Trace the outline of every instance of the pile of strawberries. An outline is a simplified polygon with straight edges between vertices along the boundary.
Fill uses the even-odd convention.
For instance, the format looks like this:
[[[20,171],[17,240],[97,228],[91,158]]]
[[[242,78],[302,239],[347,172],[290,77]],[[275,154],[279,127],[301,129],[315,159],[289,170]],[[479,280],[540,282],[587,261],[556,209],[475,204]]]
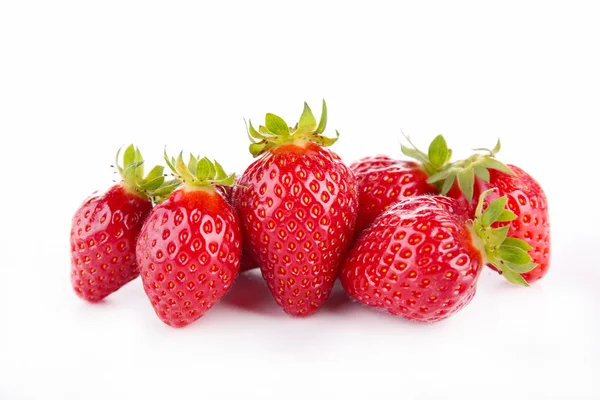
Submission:
[[[415,147],[402,146],[403,153],[416,161],[401,161],[385,156],[367,157],[348,166],[328,148],[338,139],[323,136],[328,117],[325,102],[319,124],[306,103],[299,121],[292,129],[282,118],[269,113],[258,130],[249,124],[250,151],[257,159],[237,178],[226,173],[220,163],[191,155],[186,163],[181,152],[176,158],[164,155],[172,176],[156,165],[145,177],[143,157],[133,145],[117,156],[117,168],[123,180],[103,194],[94,195],[82,204],[73,217],[71,235],[72,285],[78,297],[96,303],[141,274],[144,290],[158,317],[169,326],[182,327],[200,318],[230,289],[238,274],[258,266],[274,299],[287,314],[306,317],[319,309],[326,301],[338,276],[348,295],[362,303],[416,321],[432,322],[447,318],[466,306],[475,294],[478,277],[486,264],[512,283],[525,286],[543,277],[549,268],[550,231],[546,196],[538,183],[522,169],[496,160],[500,145],[491,150],[480,149],[468,159],[451,162],[452,153],[441,134],[433,140],[426,154]]]

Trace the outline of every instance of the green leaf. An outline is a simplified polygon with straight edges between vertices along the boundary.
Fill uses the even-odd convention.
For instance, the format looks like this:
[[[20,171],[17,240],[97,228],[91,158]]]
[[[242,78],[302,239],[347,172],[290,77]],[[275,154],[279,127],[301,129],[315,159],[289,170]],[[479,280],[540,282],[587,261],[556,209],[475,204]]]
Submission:
[[[484,157],[483,160],[480,165],[488,169],[493,169],[506,173],[510,175],[514,175],[514,172],[507,166],[501,162],[491,157]]]
[[[304,133],[314,132],[316,127],[317,127],[317,123],[315,118],[310,108],[306,102],[304,104],[304,109],[298,123],[297,132]]]
[[[174,165],[175,165],[176,171],[183,179],[184,180],[188,182],[192,182],[195,180],[195,176],[193,174],[188,168],[184,161],[183,160],[183,152],[180,152],[178,156]]]
[[[154,192],[157,194],[164,194],[173,190],[183,183],[182,182],[182,181],[178,179],[170,179],[172,180],[165,181],[161,187]]]
[[[136,178],[140,180],[143,179],[144,172],[143,163],[137,168],[136,169]],[[134,158],[135,162],[142,162],[144,161],[142,156],[141,153],[137,147],[135,149],[135,156]]]
[[[506,239],[509,228],[509,226],[506,226],[498,228],[492,229],[488,231],[489,237],[485,239],[486,243],[490,246],[494,248],[498,248]]]
[[[449,192],[452,187],[454,183],[456,178],[456,174],[455,172],[451,172],[446,179],[445,179],[441,189],[441,194],[445,195]]]
[[[448,149],[447,156],[447,158],[445,162],[443,163],[445,164],[449,162],[451,160],[452,156],[452,149]]]
[[[501,244],[511,246],[518,247],[526,251],[530,251],[532,248],[526,241],[519,239],[511,237],[507,237],[503,243]]]
[[[280,117],[274,114],[267,113],[265,119],[265,124],[267,129],[273,134],[285,136],[289,135],[289,128],[286,122]]]
[[[164,167],[159,165],[157,165],[148,173],[144,179],[144,181],[150,181],[156,178],[156,177],[163,176],[164,171]]]
[[[498,257],[507,262],[514,264],[521,265],[526,264],[531,262],[531,258],[527,252],[521,248],[516,246],[506,245],[504,240],[502,245],[498,249],[496,253]]]
[[[249,146],[249,150],[253,157],[256,157],[261,154],[263,150],[266,146],[266,143],[253,143]]]
[[[138,161],[140,162],[135,162],[131,163],[124,169],[123,176],[124,181],[131,184],[131,183],[135,182],[136,170],[139,167],[145,162],[143,161]]]
[[[258,132],[256,130],[253,126],[250,120],[248,121],[247,130],[248,132],[250,137],[255,139],[259,139],[259,140],[263,139],[262,135]]]
[[[199,181],[205,181],[209,178],[210,170],[210,162],[207,158],[203,158],[198,161],[196,172],[196,176]]]
[[[448,159],[448,149],[447,144],[443,136],[441,135],[436,136],[429,146],[428,153],[429,162],[438,169],[444,165]]]
[[[428,159],[427,155],[416,149],[405,146],[406,145],[401,145],[401,150],[403,154],[411,158],[415,159],[423,164],[428,163],[429,163],[429,159]],[[433,179],[432,175],[429,179]],[[436,180],[440,180],[442,179],[438,179]]]
[[[529,285],[523,277],[519,274],[507,268],[499,268],[502,270],[502,274],[510,283],[527,287],[529,287]]]
[[[180,174],[184,171],[187,170],[187,167],[184,161],[183,160],[183,152],[180,152],[176,160],[175,165],[175,166],[177,170]]]
[[[230,186],[234,185],[235,181],[235,174],[232,174],[224,179],[223,179],[216,182],[217,183],[220,185],[226,186]]]
[[[174,165],[175,161],[172,157],[169,157],[166,151],[166,147],[165,145],[164,154],[164,159],[167,165],[172,172],[177,173],[176,169]]]
[[[455,177],[456,176],[456,172],[455,172],[450,169],[446,169],[444,170],[439,172],[431,176],[427,179],[427,183],[434,183],[445,179],[451,175],[452,173]],[[409,150],[414,150],[412,149],[406,148]]]
[[[197,169],[197,167],[198,159],[191,154],[190,153],[188,164],[188,168],[193,174]]]
[[[485,191],[479,196],[479,198],[475,213],[475,218],[480,219],[483,213],[483,208],[485,201],[485,200],[491,193],[495,191],[495,189],[489,189]]]
[[[498,222],[505,222],[514,220],[516,217],[516,215],[510,211],[508,210],[504,210],[500,216],[497,219]]]
[[[153,201],[155,204],[163,200],[171,194],[182,182],[178,179],[173,179],[164,182],[160,187],[152,191],[151,194]]]
[[[474,168],[475,174],[478,178],[486,182],[489,182],[490,178],[490,176],[489,172],[486,168],[479,166],[475,166]]]
[[[216,174],[216,179],[223,179],[227,177],[227,175],[222,166],[215,160],[214,163]]]
[[[503,272],[504,271],[509,270],[515,272],[519,274],[521,274],[529,272],[534,269],[537,265],[533,263],[517,264],[513,263],[503,260],[498,260],[499,263],[501,263]]]
[[[122,147],[120,147],[117,152],[116,157],[115,165],[120,175],[123,176],[123,167],[119,164],[121,163],[120,154],[122,150]]]
[[[208,179],[210,180],[214,180],[215,179],[216,171],[214,164],[214,163],[207,159],[209,167]]]
[[[462,192],[470,203],[473,197],[474,177],[474,173],[473,169],[465,169],[467,170],[460,171],[457,176],[458,180],[459,187]]]
[[[319,123],[317,128],[315,132],[318,134],[322,134],[325,130],[326,128],[328,115],[327,114],[327,109],[325,100],[323,100],[322,107],[322,111]]]
[[[264,136],[274,136],[275,134],[271,132],[267,129],[267,127],[260,125],[258,130],[260,134],[261,134]]]
[[[126,149],[123,156],[123,167],[126,168],[135,162],[135,149],[133,143],[126,148]]]
[[[503,197],[498,198],[491,203],[483,213],[482,217],[482,221],[483,226],[489,226],[498,220],[498,219],[505,209],[507,198],[506,196],[501,196]]]
[[[140,188],[144,191],[149,191],[147,192],[153,191],[159,188],[164,182],[164,176],[160,175],[150,180],[146,181],[140,185]]]
[[[491,150],[491,154],[493,155],[497,154],[500,151],[501,147],[501,143],[499,138],[497,142],[497,143],[493,149]]]
[[[336,136],[335,138],[331,138],[323,136],[317,136],[311,137],[311,140],[319,144],[324,147],[328,147],[332,145],[338,140],[339,136],[339,133],[336,129]]]

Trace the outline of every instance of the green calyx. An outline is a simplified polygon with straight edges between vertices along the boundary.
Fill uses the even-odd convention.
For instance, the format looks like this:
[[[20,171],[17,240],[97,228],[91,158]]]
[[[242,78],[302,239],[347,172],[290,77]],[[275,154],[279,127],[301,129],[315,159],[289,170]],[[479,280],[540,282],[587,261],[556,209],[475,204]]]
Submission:
[[[533,263],[528,251],[532,249],[530,245],[521,239],[507,237],[509,225],[495,228],[491,226],[497,222],[508,222],[516,218],[515,214],[506,209],[507,197],[503,196],[496,199],[483,212],[483,205],[486,197],[496,189],[489,189],[480,196],[471,228],[475,235],[481,240],[482,248],[485,253],[485,261],[495,266],[506,279],[511,283],[524,286],[530,286],[521,275],[534,269],[537,265]]]
[[[464,160],[457,161],[448,165],[440,171],[433,175],[428,179],[428,183],[437,184],[441,184],[441,193],[445,195],[449,192],[456,180],[461,191],[470,202],[473,197],[473,190],[476,177],[488,183],[490,179],[489,169],[494,169],[511,175],[515,175],[510,168],[495,158],[495,155],[499,152],[501,147],[500,140],[498,140],[497,144],[492,150],[486,149],[473,149],[476,151],[484,151],[488,154],[483,154],[477,153]]]
[[[408,142],[412,147],[401,145],[401,150],[403,154],[420,162],[428,176],[432,176],[438,173],[447,165],[451,158],[452,154],[452,150],[448,148],[447,144],[444,137],[441,134],[435,137],[429,146],[427,154],[420,150],[414,145],[408,136],[403,134]]]
[[[225,186],[232,186],[235,182],[235,174],[228,175],[217,161],[210,161],[207,157],[202,158],[190,154],[187,165],[183,159],[183,152],[180,152],[177,158],[168,156],[165,149],[164,157],[168,166],[185,185],[192,187],[211,187],[216,185]]]
[[[321,117],[318,124],[310,108],[306,102],[304,104],[304,109],[298,123],[292,129],[281,117],[267,112],[265,119],[265,126],[261,125],[257,131],[249,120],[247,127],[248,136],[251,142],[249,149],[254,158],[280,145],[297,141],[310,141],[326,147],[330,146],[336,142],[339,136],[337,130],[335,138],[326,137],[322,135],[326,128],[327,122],[327,109],[325,100],[323,100]]]
[[[155,203],[159,202],[181,183],[178,179],[169,180],[165,180],[164,171],[164,167],[159,165],[153,167],[149,173],[144,177],[144,160],[138,148],[132,144],[127,147],[123,153],[122,164],[120,162],[121,149],[118,150],[116,157],[116,167],[122,178],[123,185],[129,190],[149,198]]]

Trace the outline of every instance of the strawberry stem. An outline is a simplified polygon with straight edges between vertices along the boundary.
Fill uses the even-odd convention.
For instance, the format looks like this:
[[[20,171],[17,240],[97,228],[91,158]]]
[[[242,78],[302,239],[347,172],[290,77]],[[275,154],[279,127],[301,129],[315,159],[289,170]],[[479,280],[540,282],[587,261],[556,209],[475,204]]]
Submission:
[[[412,147],[401,145],[401,149],[402,153],[411,158],[415,159],[421,163],[424,170],[428,176],[433,176],[440,172],[447,164],[450,160],[452,155],[452,150],[448,148],[445,138],[440,134],[435,137],[429,146],[427,154],[415,146],[408,135],[406,135],[402,132],[403,135],[408,142]]]
[[[249,149],[252,155],[256,157],[280,145],[297,141],[310,141],[326,147],[333,145],[339,137],[339,132],[336,131],[336,138],[331,138],[322,136],[327,124],[327,109],[325,101],[323,99],[321,117],[318,125],[309,105],[305,102],[303,111],[298,122],[294,128],[289,127],[285,120],[275,114],[267,113],[265,117],[265,126],[261,125],[257,131],[249,120],[246,127],[248,136],[251,142]]]
[[[120,157],[122,148],[119,149],[116,156],[116,167],[122,178],[122,185],[131,192],[152,200],[155,204],[161,201],[165,193],[170,192],[181,183],[179,180],[165,180],[164,173],[164,167],[160,165],[154,166],[144,178],[144,160],[139,149],[132,144],[124,150],[121,163]]]
[[[483,210],[485,198],[496,189],[490,189],[481,194],[476,208],[475,219],[471,222],[470,227],[473,236],[478,239],[480,249],[484,254],[486,262],[495,266],[506,279],[511,283],[524,286],[529,286],[521,274],[528,272],[536,267],[528,253],[532,248],[523,240],[507,236],[509,226],[492,227],[498,222],[510,222],[517,216],[506,208],[507,196],[500,197],[491,202],[487,208]]]
[[[442,194],[447,194],[457,179],[459,188],[470,203],[473,196],[475,177],[487,182],[489,182],[490,177],[489,170],[494,169],[511,175],[515,175],[510,168],[495,158],[501,147],[499,139],[493,150],[485,149],[473,149],[476,151],[484,151],[489,154],[483,154],[477,153],[465,159],[448,164],[442,169],[436,173],[430,176],[427,182],[431,184],[442,184],[441,191]]]
[[[183,152],[180,152],[177,158],[169,157],[165,147],[164,158],[168,166],[185,185],[193,187],[210,187],[218,185],[221,186],[231,186],[235,184],[235,174],[228,175],[220,164],[215,160],[211,161],[205,157],[195,156],[191,153],[187,164],[183,159]]]

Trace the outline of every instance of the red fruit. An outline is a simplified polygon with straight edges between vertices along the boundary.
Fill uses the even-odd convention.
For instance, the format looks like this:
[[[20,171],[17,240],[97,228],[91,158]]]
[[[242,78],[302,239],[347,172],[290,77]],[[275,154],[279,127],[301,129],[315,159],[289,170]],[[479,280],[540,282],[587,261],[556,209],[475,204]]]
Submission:
[[[143,160],[139,151],[131,145],[124,153],[122,168],[117,161],[117,167],[123,179],[121,183],[114,185],[105,193],[91,195],[77,210],[72,220],[70,240],[71,246],[71,280],[73,288],[78,296],[90,302],[98,302],[139,275],[135,254],[135,242],[142,224],[152,207],[151,196],[158,195],[168,185],[173,185],[173,182],[164,183],[163,167],[157,166],[143,179]]]
[[[350,167],[357,177],[359,192],[359,208],[355,233],[355,238],[368,226],[373,222],[375,218],[396,202],[404,200],[409,197],[427,194],[439,194],[439,189],[428,183],[427,178],[443,169],[451,157],[452,151],[448,148],[445,140],[442,135],[438,135],[430,145],[427,154],[417,149],[412,143],[408,137],[406,137],[412,147],[401,146],[403,153],[418,160],[419,162],[395,160],[387,156],[367,157],[353,163]]]
[[[354,172],[358,182],[359,200],[359,207],[355,231],[357,236],[381,214],[392,205],[409,197],[438,192],[436,188],[426,182],[429,177],[417,162],[396,160],[386,156],[377,156],[364,158],[350,165],[350,169]]]
[[[498,189],[485,201],[489,202],[500,196],[506,196],[508,200],[508,206],[511,212],[515,214],[516,218],[509,222],[499,222],[497,226],[509,226],[508,235],[523,240],[528,243],[531,248],[529,253],[537,266],[534,270],[520,274],[529,284],[541,278],[547,273],[550,263],[550,222],[546,195],[537,181],[522,169],[513,165],[504,165],[493,157],[500,149],[500,142],[497,146],[487,154],[476,154],[465,160],[456,162],[450,165],[448,169],[439,174],[432,176],[432,181],[444,181],[444,187],[452,187],[448,192],[448,196],[458,199],[464,203],[468,203],[471,210],[471,215],[474,214],[476,201],[470,199],[475,198],[485,191],[491,189]],[[459,182],[454,184],[455,176]]]
[[[251,152],[256,156],[264,154],[246,170],[234,192],[234,202],[241,220],[244,239],[261,269],[262,274],[274,298],[286,313],[293,315],[308,315],[316,311],[327,300],[336,279],[342,259],[352,238],[358,205],[356,181],[354,175],[335,153],[322,147],[332,144],[335,140],[321,136],[326,124],[326,108],[324,102],[321,121],[318,127],[310,108],[306,104],[297,128],[291,130],[282,119],[272,114],[267,114],[265,127],[261,126],[258,133],[250,124],[250,136],[262,140],[251,145]]]
[[[241,237],[236,213],[219,191],[211,185],[232,185],[234,177],[226,175],[220,165],[205,158],[200,160],[192,157],[188,166],[184,165],[181,154],[177,160],[166,160],[169,165],[185,184],[176,190],[165,200],[154,208],[148,217],[139,235],[136,252],[145,291],[158,317],[168,325],[175,327],[185,326],[201,317],[227,292],[238,273],[240,263]]]
[[[244,241],[242,248],[241,260],[240,267],[240,272],[243,272],[254,269],[258,267],[258,265],[254,259],[246,243]],[[233,190],[235,186],[220,186],[216,188],[220,190],[228,202],[233,206]],[[237,185],[239,185],[240,176],[236,176],[235,183]]]
[[[456,313],[468,304],[476,293],[477,280],[486,259],[498,265],[509,262],[516,268],[523,270],[533,267],[521,241],[506,237],[504,231],[490,227],[499,218],[509,218],[504,209],[506,198],[499,199],[491,204],[484,213],[480,207],[474,222],[467,222],[468,216],[465,210],[457,200],[442,196],[417,196],[396,204],[380,216],[375,221],[354,244],[342,268],[340,279],[345,290],[358,301],[369,306],[380,308],[414,321],[431,322],[442,320]]]
[[[547,273],[550,263],[550,221],[546,196],[539,183],[523,170],[513,165],[508,165],[515,175],[508,174],[494,170],[490,171],[490,183],[476,179],[477,192],[483,192],[491,188],[499,189],[487,200],[492,201],[497,196],[508,196],[508,207],[517,217],[513,221],[501,223],[510,226],[508,236],[521,239],[528,243],[532,248],[529,253],[537,267],[529,272],[521,274],[529,284],[541,278]]]

